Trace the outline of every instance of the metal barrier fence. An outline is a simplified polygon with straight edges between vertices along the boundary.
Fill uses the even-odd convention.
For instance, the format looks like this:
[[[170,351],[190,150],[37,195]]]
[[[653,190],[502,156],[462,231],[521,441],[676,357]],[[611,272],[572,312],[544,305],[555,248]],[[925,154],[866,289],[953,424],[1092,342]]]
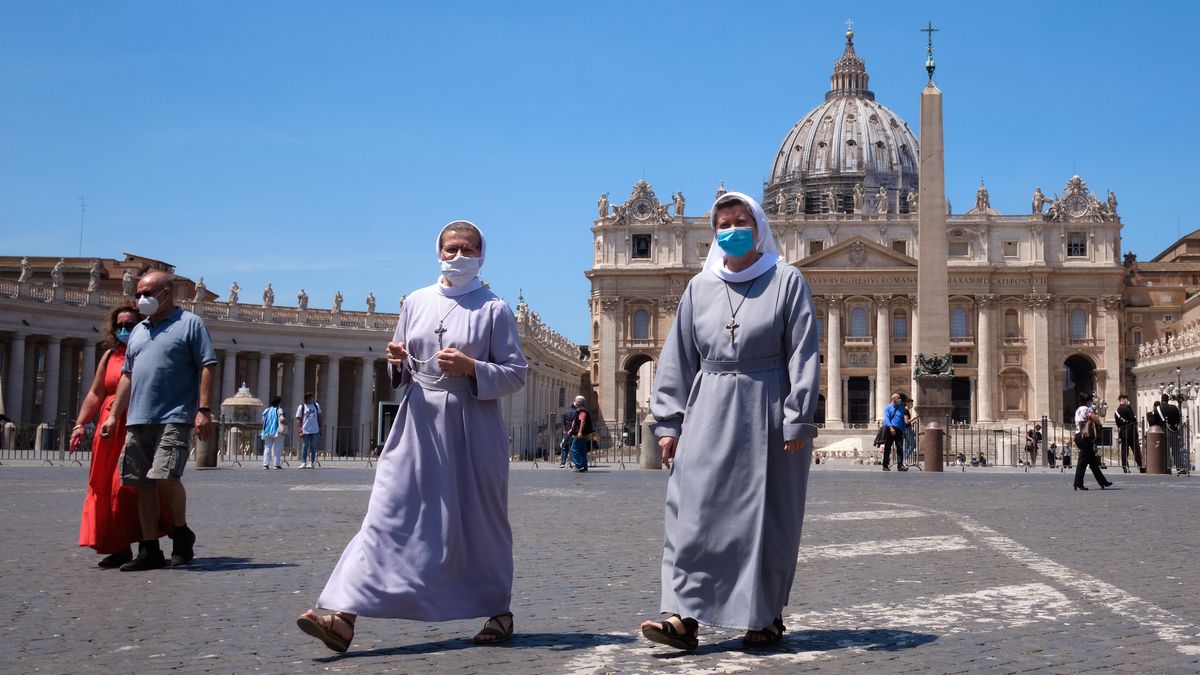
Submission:
[[[327,462],[341,462],[364,461],[371,465],[379,454],[373,445],[370,425],[341,425],[323,430],[317,437],[317,465]],[[263,445],[261,435],[261,425],[222,423],[216,425],[218,444],[218,463],[227,462],[237,465],[253,462],[262,463]],[[289,467],[293,461],[300,463],[301,440],[293,426],[284,433],[281,452],[281,462]],[[192,446],[195,451],[195,441],[193,436]]]
[[[73,426],[64,413],[54,424],[19,424],[8,422],[0,426],[0,465],[5,461],[39,461],[45,464],[57,464],[72,463],[82,465],[90,462],[92,437],[94,426],[88,425],[85,429],[85,438],[75,453],[69,452],[68,443]]]
[[[545,421],[532,425],[518,425],[509,428],[510,446],[510,460],[515,461],[552,461],[559,456],[563,434],[561,414],[546,415]],[[640,464],[640,451],[641,429],[639,425],[599,424],[594,426],[594,434],[588,460],[590,466],[616,465],[621,467]]]

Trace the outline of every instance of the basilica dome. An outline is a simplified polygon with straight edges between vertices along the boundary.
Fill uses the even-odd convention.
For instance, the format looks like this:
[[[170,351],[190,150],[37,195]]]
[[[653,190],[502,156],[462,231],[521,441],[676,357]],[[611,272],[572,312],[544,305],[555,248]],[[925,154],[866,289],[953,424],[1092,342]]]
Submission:
[[[845,52],[835,63],[830,89],[822,102],[797,122],[786,136],[778,152],[769,178],[764,187],[764,203],[774,212],[882,212],[878,201],[881,185],[888,195],[887,213],[907,212],[907,192],[915,190],[918,184],[918,140],[906,123],[892,111],[876,101],[870,89],[864,61],[855,53],[852,32],[847,30]]]

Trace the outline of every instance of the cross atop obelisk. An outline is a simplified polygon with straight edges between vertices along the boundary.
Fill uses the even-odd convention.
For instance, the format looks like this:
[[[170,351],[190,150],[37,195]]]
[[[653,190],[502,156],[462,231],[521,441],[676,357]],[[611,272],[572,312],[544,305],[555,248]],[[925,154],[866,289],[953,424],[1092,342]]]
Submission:
[[[928,37],[927,48],[927,58],[925,67],[927,71],[930,83],[932,83],[932,78],[936,67],[933,56],[934,49],[932,43],[932,33],[941,31],[933,27],[930,20],[926,28],[921,29],[921,32],[926,32]]]

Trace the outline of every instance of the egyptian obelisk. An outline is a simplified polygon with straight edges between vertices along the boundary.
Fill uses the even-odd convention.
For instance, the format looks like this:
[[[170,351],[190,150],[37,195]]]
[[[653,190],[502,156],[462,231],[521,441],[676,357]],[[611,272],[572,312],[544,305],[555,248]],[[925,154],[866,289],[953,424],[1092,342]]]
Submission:
[[[918,288],[917,321],[920,330],[914,347],[914,402],[925,427],[919,443],[926,471],[942,471],[944,466],[944,447],[945,425],[952,408],[948,307],[948,257],[942,115],[942,94],[933,81],[934,63],[931,33],[936,31],[931,24],[924,30],[929,36],[926,66],[929,80],[920,98],[920,133],[918,251]]]

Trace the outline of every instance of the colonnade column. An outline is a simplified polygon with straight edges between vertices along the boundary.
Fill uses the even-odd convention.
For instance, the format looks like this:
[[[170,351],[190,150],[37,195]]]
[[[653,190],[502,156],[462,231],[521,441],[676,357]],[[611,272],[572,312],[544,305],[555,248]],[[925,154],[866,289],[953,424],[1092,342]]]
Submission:
[[[265,404],[269,404],[271,397],[270,385],[272,372],[270,367],[271,355],[268,353],[260,352],[258,363],[256,382],[256,389],[253,393],[255,397],[262,401]]]
[[[305,391],[305,376],[306,364],[305,355],[297,353],[293,355],[290,399],[285,401],[285,410],[294,430],[295,424],[293,417],[303,401],[303,395]],[[296,438],[293,443],[298,447],[300,439]]]
[[[1122,379],[1123,370],[1120,357],[1120,345],[1121,335],[1119,325],[1119,320],[1123,303],[1122,295],[1102,295],[1103,309],[1103,363],[1106,373],[1104,390],[1101,392],[1103,399],[1112,405],[1116,405],[1116,398],[1123,388]]]
[[[338,425],[340,364],[340,356],[332,355],[328,357],[327,367],[322,377],[323,393],[318,402],[320,406],[323,419],[325,442],[325,450],[329,453],[334,454],[338,446],[337,429]]]
[[[994,341],[992,318],[994,295],[985,294],[977,297],[978,322],[977,333],[977,364],[978,382],[976,399],[978,418],[972,421],[990,422],[995,420],[994,403],[996,399]]]
[[[96,367],[96,343],[90,339],[85,339],[82,351],[82,359],[80,385],[80,401],[84,399],[93,383]]]
[[[46,349],[45,373],[43,385],[41,416],[43,422],[53,424],[57,418],[58,408],[58,397],[60,381],[61,355],[62,348],[61,337],[51,336],[48,341]]]
[[[365,454],[370,448],[374,407],[373,402],[374,378],[374,359],[370,357],[362,357],[360,361],[359,396],[359,430],[358,435],[362,444],[360,451]],[[381,444],[383,439],[381,438],[377,440]]]
[[[917,310],[919,299],[915,295],[909,297],[910,313],[910,327],[911,345],[909,363],[910,382],[909,384],[911,395],[915,397],[916,393],[916,379],[911,375],[915,372],[917,349],[919,342],[920,324]]]
[[[872,413],[872,419],[877,419],[882,413],[882,409],[891,398],[890,363],[890,332],[889,328],[890,310],[889,303],[892,296],[886,295],[878,295],[874,297],[877,312],[876,323],[876,369],[874,389],[875,393],[875,409]]]
[[[1031,392],[1027,414],[1030,419],[1039,421],[1042,416],[1051,416],[1049,383],[1058,375],[1058,368],[1051,370],[1048,356],[1049,342],[1049,329],[1047,311],[1052,297],[1045,293],[1033,293],[1028,296],[1027,301],[1031,317],[1032,330],[1026,351],[1026,371],[1031,379]]]
[[[16,334],[13,338],[9,354],[8,365],[8,389],[5,396],[6,414],[14,423],[19,424],[23,423],[24,379],[26,338],[25,334]]]
[[[841,335],[841,305],[843,297],[839,294],[827,297],[827,316],[826,325],[827,337],[826,341],[827,385],[826,428],[843,429],[842,384],[841,357],[842,352]]]
[[[601,325],[601,333],[599,345],[599,396],[598,405],[601,413],[608,422],[618,422],[619,388],[617,375],[618,367],[617,358],[618,344],[619,298],[609,296],[593,298],[594,308],[597,304],[599,311],[593,311],[593,321],[598,320]],[[521,419],[515,415],[514,419]]]
[[[225,349],[222,360],[222,372],[221,391],[217,401],[213,401],[219,406],[226,398],[233,396],[236,392],[236,366],[237,352],[232,349]]]

